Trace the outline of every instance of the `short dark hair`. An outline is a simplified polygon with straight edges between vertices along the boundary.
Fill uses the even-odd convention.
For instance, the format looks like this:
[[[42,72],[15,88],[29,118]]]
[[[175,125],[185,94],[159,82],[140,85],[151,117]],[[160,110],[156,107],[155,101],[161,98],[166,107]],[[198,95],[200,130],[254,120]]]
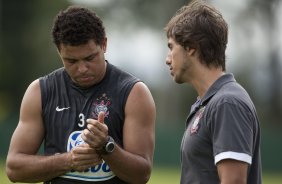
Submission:
[[[58,13],[54,20],[54,24],[52,29],[52,33],[53,41],[59,49],[60,44],[65,44],[75,46],[87,43],[89,40],[94,39],[97,45],[101,45],[105,37],[105,29],[102,20],[97,16],[95,12],[85,8],[73,5],[69,7],[65,10]]]
[[[200,60],[204,64],[209,67],[211,66],[220,67],[225,71],[225,52],[228,40],[228,26],[221,13],[212,6],[208,4],[204,1],[196,0],[187,5],[179,9],[166,26],[165,29],[168,38],[172,38],[179,44],[186,49],[189,48],[193,48],[197,50]]]

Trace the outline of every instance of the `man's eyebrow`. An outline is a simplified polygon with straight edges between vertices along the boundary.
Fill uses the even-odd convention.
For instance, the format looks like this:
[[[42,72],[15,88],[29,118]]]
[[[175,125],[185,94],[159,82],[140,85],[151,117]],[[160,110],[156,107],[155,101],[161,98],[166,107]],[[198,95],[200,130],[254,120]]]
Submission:
[[[62,57],[63,59],[70,60],[78,60],[76,58],[66,57]]]
[[[96,53],[91,53],[91,54],[83,58],[74,58],[66,56],[67,57],[62,57],[63,59],[70,60],[77,60],[82,59],[83,60],[88,59],[92,57],[93,57],[99,53],[94,52]]]

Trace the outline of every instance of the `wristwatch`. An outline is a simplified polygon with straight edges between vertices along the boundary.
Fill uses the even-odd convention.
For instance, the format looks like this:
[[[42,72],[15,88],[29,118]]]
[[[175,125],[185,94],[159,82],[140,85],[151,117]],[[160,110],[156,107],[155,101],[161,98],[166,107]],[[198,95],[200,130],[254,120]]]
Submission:
[[[107,137],[107,141],[106,143],[103,147],[100,153],[105,155],[106,154],[112,153],[115,147],[115,143],[113,138],[110,136]]]

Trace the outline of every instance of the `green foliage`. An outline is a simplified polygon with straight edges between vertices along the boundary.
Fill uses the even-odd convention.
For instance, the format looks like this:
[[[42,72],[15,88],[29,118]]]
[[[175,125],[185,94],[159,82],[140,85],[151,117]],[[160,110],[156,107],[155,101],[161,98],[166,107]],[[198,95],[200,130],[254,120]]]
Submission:
[[[62,7],[66,7],[68,1],[56,1],[56,3],[47,1],[40,1],[32,0],[28,1],[6,0],[2,0],[0,8],[1,15],[1,39],[0,45],[1,50],[0,57],[0,103],[0,120],[7,118],[11,114],[18,111],[23,94],[30,82],[61,65],[57,56],[56,50],[52,43],[50,34],[53,18]]]

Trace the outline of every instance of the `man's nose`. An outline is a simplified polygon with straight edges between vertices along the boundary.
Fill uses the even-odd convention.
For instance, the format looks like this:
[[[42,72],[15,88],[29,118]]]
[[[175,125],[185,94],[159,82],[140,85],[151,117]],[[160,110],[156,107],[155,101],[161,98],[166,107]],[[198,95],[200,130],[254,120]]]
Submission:
[[[80,73],[84,73],[88,70],[88,66],[87,62],[81,61],[80,61],[78,66],[78,70]]]
[[[169,52],[166,57],[166,64],[169,65],[171,64],[171,54]]]

